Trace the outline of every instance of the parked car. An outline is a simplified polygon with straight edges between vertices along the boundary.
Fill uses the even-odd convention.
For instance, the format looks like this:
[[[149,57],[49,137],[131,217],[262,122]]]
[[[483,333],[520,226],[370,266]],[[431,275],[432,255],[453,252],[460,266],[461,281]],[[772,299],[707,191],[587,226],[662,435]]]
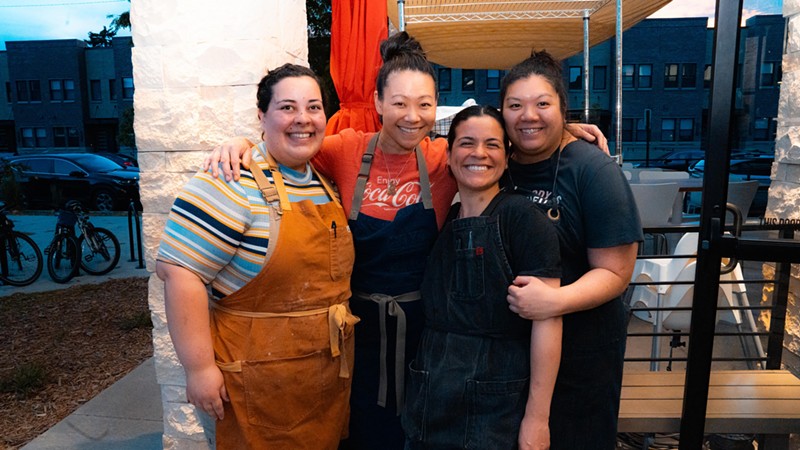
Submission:
[[[759,183],[759,187],[750,210],[750,215],[754,215],[758,216],[763,215],[766,209],[768,189],[771,182],[770,178],[772,165],[774,161],[774,155],[768,154],[749,154],[741,153],[732,155],[730,162],[729,181],[742,181],[757,180]],[[690,176],[703,178],[705,170],[705,159],[699,161],[689,168]],[[689,202],[690,209],[693,206],[698,207],[700,202],[694,198],[700,196],[693,196]]]
[[[677,150],[669,153],[657,159],[651,160],[648,167],[655,168],[661,168],[679,171],[687,171],[688,168],[705,157],[705,152],[702,150]],[[644,164],[640,164],[640,167],[644,167]]]
[[[107,158],[117,163],[124,168],[135,170],[138,170],[138,162],[136,158],[124,154],[118,153],[102,152],[98,152],[94,154],[96,154]]]
[[[62,207],[68,200],[79,200],[87,209],[101,211],[126,210],[132,199],[140,209],[139,191],[138,186],[139,172],[123,169],[120,165],[102,156],[88,153],[75,153],[73,154],[45,154],[17,156],[5,159],[7,162],[17,166],[16,177],[21,189],[23,207],[34,209],[54,209]]]

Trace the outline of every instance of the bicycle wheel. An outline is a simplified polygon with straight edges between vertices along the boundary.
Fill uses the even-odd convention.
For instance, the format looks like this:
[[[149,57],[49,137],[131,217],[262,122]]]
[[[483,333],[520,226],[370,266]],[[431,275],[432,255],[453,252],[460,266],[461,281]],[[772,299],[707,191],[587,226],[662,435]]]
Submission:
[[[34,282],[40,276],[43,266],[42,253],[36,244],[29,236],[17,231],[10,231],[3,239],[2,245],[3,249],[0,259],[0,277],[6,284],[14,286],[25,286]]]
[[[94,227],[85,235],[81,235],[79,239],[81,247],[81,260],[80,267],[86,272],[93,275],[102,275],[107,273],[117,266],[120,256],[120,245],[114,234],[105,228]]]
[[[77,275],[79,269],[80,253],[80,245],[74,236],[63,234],[54,238],[54,242],[51,244],[47,259],[47,264],[48,272],[52,280],[59,283],[66,283]]]

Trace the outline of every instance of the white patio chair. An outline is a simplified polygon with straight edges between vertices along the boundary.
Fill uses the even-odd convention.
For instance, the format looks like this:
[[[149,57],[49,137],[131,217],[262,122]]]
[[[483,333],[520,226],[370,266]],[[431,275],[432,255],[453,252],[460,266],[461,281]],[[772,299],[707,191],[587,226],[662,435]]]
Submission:
[[[675,197],[678,195],[678,187],[677,183],[631,183],[630,186],[636,203],[643,228],[667,226],[672,215]],[[653,253],[663,253],[666,246],[666,237],[662,234],[653,235],[654,248],[657,250]]]

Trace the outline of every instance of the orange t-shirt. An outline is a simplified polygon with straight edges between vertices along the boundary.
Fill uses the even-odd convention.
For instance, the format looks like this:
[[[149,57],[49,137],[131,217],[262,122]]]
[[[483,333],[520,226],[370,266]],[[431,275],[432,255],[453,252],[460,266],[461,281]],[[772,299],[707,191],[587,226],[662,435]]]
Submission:
[[[420,185],[418,168],[415,157],[407,161],[396,155],[390,155],[387,161],[384,157],[384,153],[377,146],[366,184],[360,212],[379,219],[391,221],[399,209],[420,202]],[[349,215],[362,156],[366,150],[370,139],[374,134],[347,129],[325,138],[321,149],[312,160],[314,167],[337,185],[345,211]],[[439,228],[443,224],[457,189],[455,181],[447,168],[446,140],[425,138],[419,145],[425,159],[430,181],[434,207]],[[388,190],[390,174],[397,181],[395,194],[390,196]]]

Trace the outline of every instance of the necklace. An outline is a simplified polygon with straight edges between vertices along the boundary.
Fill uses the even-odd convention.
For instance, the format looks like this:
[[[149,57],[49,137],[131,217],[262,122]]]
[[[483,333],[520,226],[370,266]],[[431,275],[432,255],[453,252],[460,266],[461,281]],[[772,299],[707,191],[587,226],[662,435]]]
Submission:
[[[383,157],[388,179],[387,186],[387,191],[388,195],[392,196],[396,194],[399,178],[410,160],[414,154],[413,150],[406,159],[404,163],[399,172],[397,172],[397,177],[392,177],[389,167],[387,159],[387,154],[382,151]]]
[[[559,147],[556,152],[557,153],[556,162],[553,172],[552,179],[553,177],[553,183],[551,191],[551,198],[547,201],[545,205],[548,206],[547,217],[552,221],[557,223],[560,218],[560,200],[556,190],[558,173],[560,164],[561,150],[563,150]],[[513,191],[525,194],[534,194],[531,191],[517,186],[516,185],[511,174],[510,168],[507,172]]]

